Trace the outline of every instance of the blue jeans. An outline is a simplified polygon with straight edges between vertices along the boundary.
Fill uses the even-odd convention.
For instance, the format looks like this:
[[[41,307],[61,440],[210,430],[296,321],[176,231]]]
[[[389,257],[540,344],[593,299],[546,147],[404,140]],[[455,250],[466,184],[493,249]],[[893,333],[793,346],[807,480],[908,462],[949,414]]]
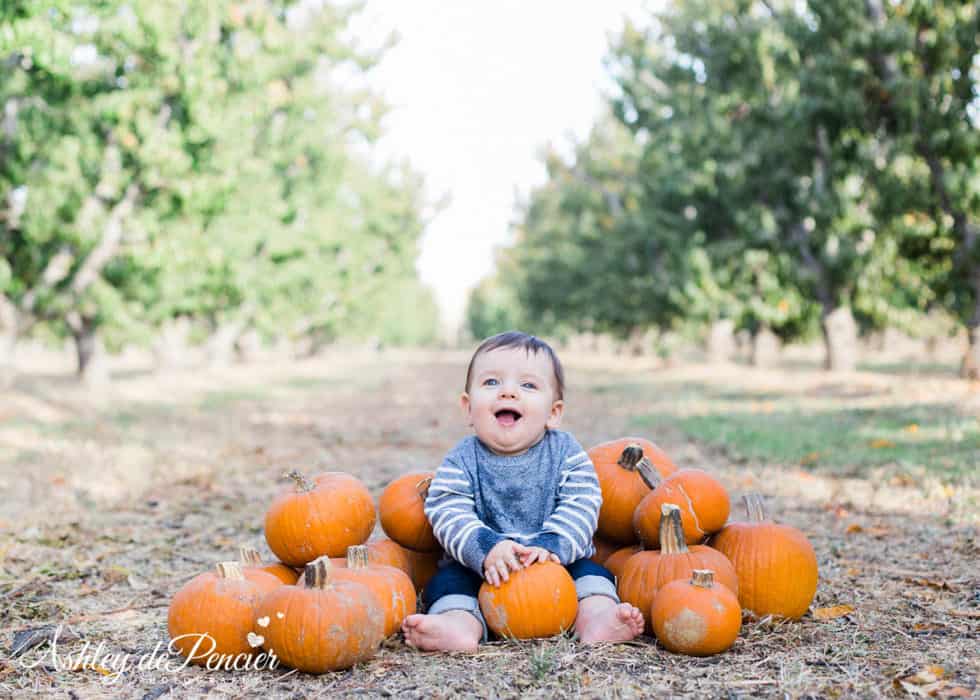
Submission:
[[[470,612],[480,621],[484,631],[482,640],[487,641],[488,633],[486,624],[479,607],[478,596],[479,589],[483,582],[482,577],[472,570],[453,560],[446,560],[441,563],[438,571],[428,583],[423,591],[422,600],[425,610],[429,614],[437,614],[451,610],[464,610]],[[604,567],[588,559],[581,559],[565,567],[574,581],[579,600],[592,595],[605,595],[619,603],[613,574]]]

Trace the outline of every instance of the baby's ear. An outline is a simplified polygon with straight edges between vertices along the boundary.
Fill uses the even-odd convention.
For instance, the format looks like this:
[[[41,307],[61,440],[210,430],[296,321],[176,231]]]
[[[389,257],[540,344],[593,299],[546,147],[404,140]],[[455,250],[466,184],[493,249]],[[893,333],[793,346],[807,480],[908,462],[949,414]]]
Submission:
[[[472,418],[470,414],[470,398],[467,392],[463,392],[460,397],[460,407],[464,421],[468,426],[472,426],[473,424]]]
[[[562,400],[556,400],[552,405],[550,414],[546,426],[550,429],[556,429],[560,426],[563,412],[564,404]]]

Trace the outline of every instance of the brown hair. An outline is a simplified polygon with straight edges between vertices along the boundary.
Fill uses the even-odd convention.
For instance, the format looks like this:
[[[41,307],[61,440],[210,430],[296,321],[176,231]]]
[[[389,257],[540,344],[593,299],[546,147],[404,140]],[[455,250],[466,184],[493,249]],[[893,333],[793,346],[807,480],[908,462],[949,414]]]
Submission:
[[[472,355],[467,370],[464,391],[469,391],[474,361],[479,355],[496,349],[507,348],[524,348],[529,354],[541,352],[547,353],[552,365],[556,387],[556,396],[558,400],[563,400],[564,382],[564,375],[562,365],[556,354],[549,344],[534,336],[518,331],[508,331],[490,337],[481,342]]]

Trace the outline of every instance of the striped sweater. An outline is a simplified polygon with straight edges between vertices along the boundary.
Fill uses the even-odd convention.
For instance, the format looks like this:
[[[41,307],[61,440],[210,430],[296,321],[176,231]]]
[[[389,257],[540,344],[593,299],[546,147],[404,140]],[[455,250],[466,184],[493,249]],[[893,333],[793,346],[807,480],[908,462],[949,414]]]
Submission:
[[[441,545],[450,556],[483,576],[483,560],[494,545],[506,538],[530,546],[540,546],[556,554],[564,565],[594,554],[592,538],[596,528],[601,501],[601,493],[594,468],[587,454],[571,434],[548,429],[543,438],[523,454],[511,457],[493,454],[475,435],[465,438],[445,457],[430,486],[425,504],[425,512]]]

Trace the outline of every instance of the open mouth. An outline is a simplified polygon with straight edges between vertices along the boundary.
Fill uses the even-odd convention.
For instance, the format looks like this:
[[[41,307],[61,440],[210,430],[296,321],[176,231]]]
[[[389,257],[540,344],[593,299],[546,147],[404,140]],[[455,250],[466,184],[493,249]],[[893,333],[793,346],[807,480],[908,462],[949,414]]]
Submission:
[[[510,426],[516,424],[522,417],[520,413],[511,409],[505,409],[495,412],[495,416],[499,424],[505,426]]]

